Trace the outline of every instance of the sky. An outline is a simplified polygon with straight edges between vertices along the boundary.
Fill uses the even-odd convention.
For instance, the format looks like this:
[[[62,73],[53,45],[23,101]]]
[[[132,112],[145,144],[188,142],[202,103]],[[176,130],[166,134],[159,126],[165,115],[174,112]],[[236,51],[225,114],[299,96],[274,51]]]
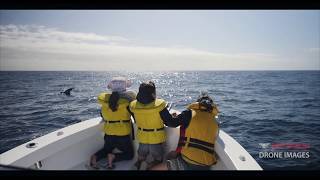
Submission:
[[[320,70],[320,10],[315,10],[0,10],[0,71],[13,70],[57,70],[118,71],[159,71],[182,70]]]

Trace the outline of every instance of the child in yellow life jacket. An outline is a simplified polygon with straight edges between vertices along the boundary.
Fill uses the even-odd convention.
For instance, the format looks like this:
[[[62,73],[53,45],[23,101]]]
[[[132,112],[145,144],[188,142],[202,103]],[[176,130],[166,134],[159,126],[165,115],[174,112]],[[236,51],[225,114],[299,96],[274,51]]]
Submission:
[[[139,171],[142,162],[146,162],[145,160],[149,154],[152,156],[154,161],[150,163],[147,168],[151,167],[162,162],[163,158],[164,150],[163,144],[166,140],[166,135],[164,129],[164,125],[162,115],[165,111],[169,113],[166,107],[166,102],[162,99],[156,99],[156,88],[153,82],[149,81],[150,82],[145,82],[140,85],[138,94],[137,95],[137,100],[131,101],[129,108],[131,112],[137,126],[137,139],[139,142],[138,155],[138,159],[136,163],[135,162],[135,166]]]
[[[131,91],[126,91],[126,88],[130,85],[126,79],[122,77],[116,77],[109,83],[108,88],[112,90],[112,93],[101,93],[98,97],[98,103],[101,104],[101,115],[105,123],[104,126],[104,130],[105,134],[104,139],[105,143],[103,148],[90,157],[90,167],[95,169],[99,169],[97,162],[104,157],[107,157],[108,163],[107,168],[111,169],[115,168],[113,162],[124,160],[131,160],[134,156],[134,152],[132,142],[131,134],[132,130],[131,115],[128,110],[129,103],[135,99],[135,93]],[[116,148],[122,152],[120,153],[113,153],[113,150]]]
[[[168,162],[157,166],[152,169],[153,170],[209,170],[211,166],[216,163],[216,158],[214,150],[214,146],[218,133],[219,129],[218,124],[215,118],[219,112],[217,106],[214,104],[212,99],[206,94],[202,94],[197,101],[189,105],[186,110],[181,112],[178,116],[174,115],[174,116],[171,120],[165,121],[165,124],[170,127],[175,127],[180,126],[180,136],[176,151],[175,152],[176,156],[166,161]],[[172,115],[168,114],[165,116],[169,117]],[[171,118],[165,118],[166,120]]]

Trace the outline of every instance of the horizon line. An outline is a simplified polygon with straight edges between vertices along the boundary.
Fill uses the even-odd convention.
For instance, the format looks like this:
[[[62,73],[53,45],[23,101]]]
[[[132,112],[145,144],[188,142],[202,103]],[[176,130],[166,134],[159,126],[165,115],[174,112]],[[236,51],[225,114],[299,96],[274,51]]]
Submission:
[[[153,70],[143,71],[137,70],[139,71],[121,70],[107,70],[109,71],[101,70],[0,70],[0,72],[191,72],[198,71],[203,72],[222,71],[320,71],[320,69],[294,69],[284,70],[286,69],[280,70],[273,70],[267,69],[263,70],[264,69],[260,70]]]

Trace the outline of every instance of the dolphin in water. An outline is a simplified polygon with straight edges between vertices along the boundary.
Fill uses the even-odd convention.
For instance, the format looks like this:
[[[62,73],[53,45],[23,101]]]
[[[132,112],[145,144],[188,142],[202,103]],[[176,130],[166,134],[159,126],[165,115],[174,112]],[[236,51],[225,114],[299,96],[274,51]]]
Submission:
[[[63,94],[63,93],[68,96],[72,95],[71,94],[71,91],[75,88],[70,88],[62,92],[59,93],[62,94]]]

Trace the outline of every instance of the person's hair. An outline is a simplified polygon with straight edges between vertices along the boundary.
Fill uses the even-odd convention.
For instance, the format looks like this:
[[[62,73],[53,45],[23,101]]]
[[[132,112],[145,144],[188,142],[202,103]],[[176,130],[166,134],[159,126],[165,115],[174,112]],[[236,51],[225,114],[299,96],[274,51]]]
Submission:
[[[203,111],[212,112],[214,105],[213,99],[207,95],[201,95],[197,100],[197,102],[199,102],[200,107],[204,107],[206,109]]]
[[[147,104],[155,100],[156,98],[156,88],[154,82],[150,81],[146,82],[144,82],[140,84],[139,89],[139,91],[137,95],[137,101],[141,102],[139,103]]]
[[[118,102],[120,98],[120,97],[119,93],[114,91],[110,96],[109,101],[109,105],[110,109],[114,112],[116,111],[118,106]]]

